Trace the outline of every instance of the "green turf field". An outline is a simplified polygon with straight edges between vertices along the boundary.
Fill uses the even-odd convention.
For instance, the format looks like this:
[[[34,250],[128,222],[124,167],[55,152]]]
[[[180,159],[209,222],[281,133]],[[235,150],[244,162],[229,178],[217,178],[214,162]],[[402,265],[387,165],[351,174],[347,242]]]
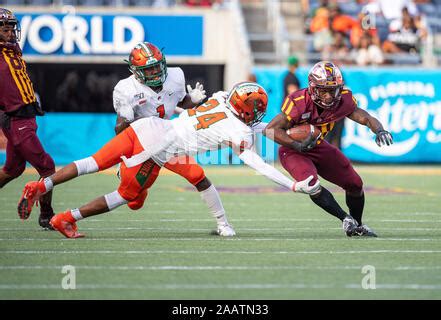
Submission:
[[[380,238],[346,238],[339,221],[323,212],[304,195],[277,191],[275,184],[241,166],[207,167],[207,174],[219,189],[230,219],[238,235],[232,239],[224,239],[208,234],[216,226],[199,196],[181,177],[173,175],[160,176],[150,193],[149,200],[143,209],[134,212],[123,206],[113,212],[81,221],[78,229],[86,234],[86,238],[74,240],[64,238],[57,232],[41,231],[37,224],[38,208],[28,221],[20,221],[16,213],[16,205],[25,182],[35,179],[36,175],[26,174],[0,191],[0,299],[258,299],[441,299],[441,167],[357,167],[365,182],[366,194],[365,222],[379,234]],[[59,211],[74,207],[114,189],[118,182],[111,174],[96,174],[77,179],[56,188],[54,195],[54,208]],[[76,290],[63,290],[61,286],[63,277],[62,268],[66,265],[75,266]],[[367,265],[375,267],[376,289],[362,289],[362,268]],[[334,193],[338,201],[344,205],[343,193],[338,190]]]

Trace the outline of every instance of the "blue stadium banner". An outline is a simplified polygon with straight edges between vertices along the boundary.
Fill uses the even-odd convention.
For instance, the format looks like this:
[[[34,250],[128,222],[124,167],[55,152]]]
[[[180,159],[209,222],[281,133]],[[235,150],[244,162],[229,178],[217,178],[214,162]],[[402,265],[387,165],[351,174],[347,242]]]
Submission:
[[[97,14],[75,14],[29,13],[21,12],[16,15],[20,21],[22,29],[22,35],[21,46],[25,55],[89,56],[98,55],[127,55],[137,42],[146,41],[155,43],[159,48],[163,48],[167,56],[203,56],[203,16],[175,16],[131,15],[123,14],[119,15]]]
[[[382,163],[441,163],[441,70],[437,69],[359,68],[346,67],[342,69],[346,86],[351,89],[358,101],[359,107],[364,109],[381,121],[387,130],[391,132],[394,138],[394,145],[387,147],[378,147],[374,141],[374,134],[367,128],[357,124],[350,120],[346,120],[342,140],[342,150],[351,160],[363,162]],[[269,102],[268,115],[264,120],[268,121],[280,111],[280,104],[283,99],[283,79],[286,74],[286,70],[279,68],[256,68],[254,71],[258,80],[267,90],[269,94]],[[302,87],[306,87],[308,68],[299,68],[296,72]]]
[[[344,152],[350,159],[365,162],[389,162],[416,163],[441,162],[441,89],[439,85],[441,81],[441,70],[405,70],[399,69],[387,70],[380,69],[371,71],[359,70],[352,70],[344,74],[345,80],[354,93],[358,101],[359,107],[366,110],[381,121],[387,130],[391,132],[394,138],[393,146],[379,148],[374,142],[374,134],[367,128],[349,120],[345,120],[345,130],[342,142],[342,148]]]

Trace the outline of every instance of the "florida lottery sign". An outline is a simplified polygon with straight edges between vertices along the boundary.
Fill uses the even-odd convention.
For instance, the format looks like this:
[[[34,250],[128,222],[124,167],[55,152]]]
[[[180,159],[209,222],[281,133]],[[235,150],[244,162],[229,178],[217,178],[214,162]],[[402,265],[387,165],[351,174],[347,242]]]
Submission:
[[[346,119],[342,140],[342,150],[352,160],[364,162],[419,163],[441,162],[441,70],[425,70],[421,69],[409,70],[382,69],[376,70],[354,70],[344,72],[345,83],[353,92],[358,101],[359,107],[366,110],[382,122],[386,129],[390,131],[394,138],[394,145],[378,147],[374,140],[375,136],[367,127],[359,125],[350,120]]]

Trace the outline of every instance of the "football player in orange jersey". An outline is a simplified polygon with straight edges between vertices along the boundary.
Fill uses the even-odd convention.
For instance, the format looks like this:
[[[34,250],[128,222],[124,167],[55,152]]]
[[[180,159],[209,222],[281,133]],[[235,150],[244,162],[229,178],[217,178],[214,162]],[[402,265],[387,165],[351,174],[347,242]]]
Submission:
[[[55,163],[49,154],[45,152],[36,134],[37,126],[34,116],[43,114],[35,95],[32,83],[28,75],[25,62],[22,57],[22,53],[18,43],[20,39],[20,24],[14,14],[9,10],[0,7],[0,126],[7,139],[6,160],[4,167],[0,171],[0,188],[21,175],[25,169],[26,162],[30,163],[38,172],[41,177],[47,177],[55,172]],[[51,205],[52,191],[40,198],[40,212],[39,222],[40,226],[46,229],[53,229],[49,223],[54,213]]]
[[[338,67],[331,62],[323,61],[313,66],[308,76],[309,87],[299,90],[289,95],[282,104],[281,113],[274,118],[263,131],[265,135],[280,144],[279,155],[283,167],[297,180],[301,180],[311,175],[315,176],[311,183],[318,181],[318,175],[344,189],[346,194],[346,201],[350,214],[346,213],[340,206],[329,191],[322,186],[317,193],[310,195],[312,201],[320,207],[343,222],[343,228],[347,236],[377,236],[367,225],[361,223],[365,200],[362,180],[352,166],[348,158],[337,148],[323,139],[329,131],[333,129],[335,122],[346,117],[371,129],[376,135],[376,142],[378,146],[393,144],[392,134],[385,130],[380,122],[362,109],[358,108],[357,103],[350,90],[343,88],[344,84],[342,75]],[[303,143],[296,142],[287,135],[286,130],[296,125],[305,123],[309,123],[321,128],[322,135],[318,137],[318,141],[312,139],[312,136]]]

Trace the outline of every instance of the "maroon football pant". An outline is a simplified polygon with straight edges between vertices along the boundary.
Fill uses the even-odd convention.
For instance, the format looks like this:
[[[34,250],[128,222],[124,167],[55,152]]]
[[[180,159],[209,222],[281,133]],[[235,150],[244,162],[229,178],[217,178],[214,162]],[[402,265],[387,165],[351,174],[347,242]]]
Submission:
[[[290,148],[282,146],[279,149],[279,157],[282,165],[291,175],[297,181],[303,180],[313,174],[314,178],[310,183],[312,186],[317,180],[319,175],[326,180],[339,186],[349,193],[359,195],[362,190],[363,184],[361,179],[352,166],[349,160],[339,149],[325,141],[320,141],[322,142],[308,152],[299,152]]]
[[[39,139],[36,134],[37,126],[35,118],[12,118],[10,122],[10,128],[4,128],[2,129],[7,139],[6,156],[6,162],[3,168],[3,171],[14,178],[20,176],[23,172],[25,170],[26,162],[29,162],[38,172],[42,177],[47,177],[55,172],[55,165],[53,159],[45,151]]]

